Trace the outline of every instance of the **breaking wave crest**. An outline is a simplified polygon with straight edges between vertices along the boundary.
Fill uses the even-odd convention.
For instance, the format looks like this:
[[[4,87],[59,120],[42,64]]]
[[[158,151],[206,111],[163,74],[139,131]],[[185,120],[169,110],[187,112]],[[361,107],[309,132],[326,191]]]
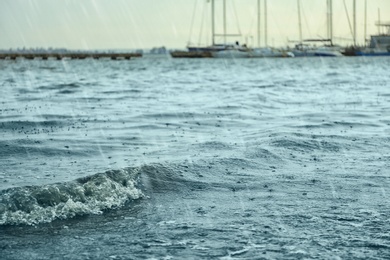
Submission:
[[[41,186],[30,186],[13,188],[0,191],[0,225],[17,225],[21,224],[32,225],[51,222],[56,219],[66,219],[78,216],[90,214],[101,214],[104,210],[122,207],[127,201],[138,199],[144,196],[140,189],[137,186],[140,168],[125,168],[120,170],[113,170],[78,179],[74,181]]]

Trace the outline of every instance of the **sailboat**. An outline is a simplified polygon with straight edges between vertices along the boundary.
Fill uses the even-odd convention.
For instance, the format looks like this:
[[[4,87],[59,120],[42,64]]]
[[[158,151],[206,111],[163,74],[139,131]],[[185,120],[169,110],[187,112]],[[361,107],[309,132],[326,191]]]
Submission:
[[[211,0],[211,10],[212,32],[212,44],[208,46],[187,45],[187,49],[186,51],[180,50],[171,51],[170,53],[173,58],[211,58],[212,56],[212,52],[213,52],[226,49],[225,48],[225,46],[220,46],[215,44],[214,41],[215,34],[214,31],[214,26],[215,4],[215,0]]]
[[[365,48],[355,48],[355,55],[360,56],[390,56],[390,23],[385,23],[381,22],[380,15],[380,10],[378,10],[378,23],[377,21],[376,25],[378,28],[378,33],[377,35],[373,35],[371,36],[369,45]],[[381,33],[380,27],[381,29],[381,27],[385,28],[386,32],[387,33]],[[366,1],[365,7],[367,10],[367,3]],[[366,21],[366,16],[365,19]]]
[[[261,47],[261,0],[257,0],[257,47],[255,48],[250,48],[248,52],[248,57],[251,58],[258,58],[281,57],[293,57],[292,53],[288,53],[269,47],[267,42],[268,36],[268,29],[267,0],[264,0],[264,39],[265,47]]]
[[[214,58],[246,58],[248,55],[248,48],[246,44],[240,45],[239,41],[235,41],[234,43],[228,43],[227,40],[228,37],[240,37],[242,36],[240,32],[233,34],[227,33],[227,23],[226,0],[223,0],[223,34],[216,34],[215,23],[215,11],[214,0],[212,0],[212,45],[206,49],[212,52],[211,53]],[[220,44],[216,44],[216,37],[222,37],[224,43]]]
[[[237,37],[241,36],[241,34],[227,34],[226,19],[226,0],[223,0],[223,34],[216,34],[215,13],[215,0],[211,0],[211,37],[212,41],[211,45],[205,46],[200,46],[188,45],[187,48],[188,51],[175,51],[171,52],[171,56],[175,58],[182,57],[188,58],[189,57],[199,58],[208,57],[213,57],[217,58],[222,57],[234,57],[234,58],[247,56],[247,47],[244,45],[240,45],[238,41],[234,43],[227,43],[227,38],[232,36]],[[223,38],[223,43],[216,43],[216,38],[222,36]]]
[[[354,53],[358,56],[390,56],[390,23],[382,23],[378,22],[376,25],[378,26],[387,28],[387,33],[383,34],[373,35],[371,36],[370,43],[368,47],[363,49],[357,49]]]
[[[235,45],[225,45],[225,48],[222,50],[211,52],[213,58],[247,58],[249,49],[244,45],[241,46],[237,41]]]
[[[260,42],[260,6],[261,0],[257,0],[258,14],[258,47],[254,48],[250,48],[245,44],[240,44],[237,40],[233,43],[227,43],[227,37],[242,37],[241,33],[233,34],[227,34],[226,15],[226,0],[223,0],[223,33],[221,34],[216,33],[215,12],[215,0],[211,0],[211,37],[212,41],[211,45],[205,46],[187,45],[187,51],[177,51],[171,52],[171,56],[175,58],[179,57],[190,58],[188,57],[199,58],[205,57],[222,58],[252,58],[275,57],[289,57],[293,56],[292,53],[286,53],[267,46],[267,0],[264,0],[265,18],[264,30],[265,32],[265,43],[266,47],[261,47]],[[223,39],[223,43],[217,43],[216,39],[219,37]]]
[[[378,28],[378,34],[370,36],[369,44],[364,46],[365,47],[360,47],[356,45],[356,5],[354,0],[354,8],[353,12],[354,20],[354,28],[353,32],[354,44],[345,50],[344,55],[351,56],[390,56],[390,23],[381,22],[380,15],[380,10],[378,10],[378,21],[375,23]],[[364,23],[365,28],[364,29],[364,39],[368,42],[366,39],[367,29],[367,0],[365,0]],[[385,28],[385,33],[381,33],[381,27]]]
[[[223,34],[217,34],[215,27],[215,0],[211,0],[211,37],[212,41],[211,45],[205,46],[187,45],[187,51],[175,51],[171,52],[171,56],[175,58],[205,58],[214,57],[239,56],[233,54],[241,54],[241,50],[243,52],[247,51],[245,46],[240,46],[237,41],[235,44],[228,44],[226,41],[227,36],[241,36],[240,34],[234,35],[228,35],[226,31],[226,0],[223,0],[223,4],[224,30]],[[218,45],[216,42],[216,38],[219,36],[223,36],[224,40],[223,44],[219,43]]]
[[[341,52],[341,47],[333,44],[333,11],[332,0],[327,0],[327,39],[307,39],[303,40],[302,34],[301,17],[301,8],[300,0],[297,0],[298,10],[298,17],[300,40],[299,42],[292,51],[295,57],[311,56],[332,57],[336,57],[343,56]],[[306,43],[309,42],[311,43],[316,42],[321,42],[321,43],[325,42],[325,44],[319,47],[312,46]]]
[[[275,49],[268,46],[267,39],[267,0],[264,0],[264,33],[265,37],[264,38],[266,47],[261,47],[260,39],[261,33],[261,0],[257,0],[257,38],[258,44],[257,42],[258,47],[254,48],[249,48],[246,44],[240,45],[237,41],[234,45],[226,46],[226,49],[215,52],[212,53],[213,57],[220,58],[255,58],[278,57],[291,57],[293,54],[286,53]],[[226,35],[226,30],[224,30],[224,35]],[[224,28],[225,26],[225,20],[224,18]],[[240,36],[239,34],[234,36]]]

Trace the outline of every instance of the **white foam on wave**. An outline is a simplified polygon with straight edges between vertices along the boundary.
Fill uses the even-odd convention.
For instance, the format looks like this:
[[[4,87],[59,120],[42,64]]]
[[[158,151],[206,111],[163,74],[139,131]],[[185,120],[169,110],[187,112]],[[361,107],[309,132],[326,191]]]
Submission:
[[[128,168],[120,170],[97,174],[86,178],[79,179],[70,183],[65,183],[35,187],[25,187],[7,190],[0,196],[0,225],[18,225],[20,224],[33,225],[50,222],[56,219],[66,219],[81,215],[94,214],[101,214],[104,210],[118,208],[124,205],[127,201],[141,198],[143,195],[142,191],[136,187],[138,170]]]

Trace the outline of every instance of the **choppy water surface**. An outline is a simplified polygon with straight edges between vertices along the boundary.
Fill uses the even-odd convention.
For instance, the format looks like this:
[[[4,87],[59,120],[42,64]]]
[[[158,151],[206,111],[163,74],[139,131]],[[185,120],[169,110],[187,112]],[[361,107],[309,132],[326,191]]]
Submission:
[[[128,61],[98,60],[0,61],[0,259],[164,259],[190,259],[209,258],[232,259],[293,259],[302,258],[335,259],[385,259],[390,257],[389,185],[390,145],[390,87],[388,58],[265,59],[231,60],[199,59],[175,59],[148,56]]]

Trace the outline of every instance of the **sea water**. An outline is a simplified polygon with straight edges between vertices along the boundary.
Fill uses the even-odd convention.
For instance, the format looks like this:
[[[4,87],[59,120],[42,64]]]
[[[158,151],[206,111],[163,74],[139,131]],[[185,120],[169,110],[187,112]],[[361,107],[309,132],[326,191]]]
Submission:
[[[390,171],[390,58],[355,58],[227,59],[172,59],[167,56],[146,56],[130,60],[1,60],[0,66],[0,259],[322,259],[384,259],[390,257]]]

